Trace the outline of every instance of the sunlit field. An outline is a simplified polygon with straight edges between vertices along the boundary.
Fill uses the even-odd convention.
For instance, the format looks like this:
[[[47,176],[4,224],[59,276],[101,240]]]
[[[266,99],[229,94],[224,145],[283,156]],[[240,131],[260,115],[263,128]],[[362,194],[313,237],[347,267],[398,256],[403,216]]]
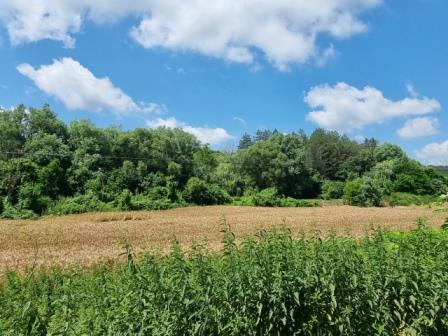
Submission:
[[[239,240],[246,235],[254,234],[263,229],[270,229],[274,227],[287,227],[295,237],[302,233],[324,235],[333,231],[340,235],[352,234],[359,237],[378,227],[389,229],[407,230],[414,228],[418,218],[426,218],[430,226],[438,228],[444,223],[448,210],[446,206],[439,206],[364,208],[345,206],[328,205],[323,207],[311,208],[268,208],[225,206],[192,207],[161,211],[96,213],[58,217],[48,217],[37,220],[0,221],[0,271],[22,269],[32,266],[55,266],[91,265],[101,261],[118,261],[125,244],[130,244],[136,251],[157,249],[165,252],[175,238],[182,247],[188,249],[194,243],[205,243],[208,249],[216,250],[221,247],[222,234],[219,227],[225,221]]]

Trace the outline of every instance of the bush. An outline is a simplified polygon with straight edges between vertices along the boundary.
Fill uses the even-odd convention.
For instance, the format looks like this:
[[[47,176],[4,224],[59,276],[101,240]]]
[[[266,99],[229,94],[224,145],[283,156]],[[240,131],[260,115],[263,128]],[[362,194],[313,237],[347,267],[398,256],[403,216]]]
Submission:
[[[109,203],[105,203],[99,200],[97,196],[91,193],[75,196],[61,199],[53,203],[48,209],[47,213],[52,215],[56,215],[77,214],[89,212],[108,211],[112,211],[117,209],[113,205]]]
[[[35,219],[39,216],[31,210],[15,207],[11,204],[7,198],[2,199],[2,203],[1,208],[4,210],[0,213],[0,217],[6,219]]]
[[[133,210],[133,208],[131,202],[132,193],[127,189],[124,189],[116,198],[114,204],[114,205],[118,210],[122,211],[126,211]]]
[[[198,205],[209,205],[224,204],[230,202],[230,197],[223,189],[218,186],[214,184],[210,184],[196,177],[191,177],[188,181],[186,186],[183,192],[183,197],[186,202]]]
[[[337,181],[325,180],[322,185],[322,190],[321,197],[326,200],[337,199],[339,199],[343,197],[345,184],[344,182]]]
[[[344,189],[344,193],[343,197],[345,202],[350,205],[363,206],[380,206],[382,197],[382,193],[380,187],[377,186],[372,178],[368,177],[363,177],[347,182]]]
[[[420,205],[424,205],[429,204],[440,201],[440,199],[434,196],[424,195],[416,195],[408,193],[393,193],[385,198],[385,201],[391,206],[401,206]]]
[[[281,200],[277,190],[275,187],[271,187],[273,188],[268,188],[263,190],[259,192],[253,196],[253,203],[255,206],[272,207],[276,207],[281,205]]]
[[[51,201],[50,197],[47,196],[43,193],[41,184],[34,184],[29,183],[22,185],[19,191],[19,201],[17,205],[17,209],[30,210],[36,214],[41,215],[48,207]]]
[[[248,196],[236,197],[232,199],[232,204],[238,206],[253,206],[276,207],[319,207],[323,205],[317,200],[303,200],[297,199],[290,197],[280,197],[274,188],[269,188],[259,192],[252,196]]]
[[[173,208],[183,206],[184,204],[177,202],[173,202],[169,199],[165,197],[153,198],[154,195],[150,196],[141,194],[132,195],[131,200],[131,204],[132,210],[164,210]]]
[[[161,186],[151,187],[148,191],[145,192],[145,196],[149,198],[151,200],[170,199],[170,195],[171,193],[169,188],[167,187]]]
[[[282,198],[280,202],[280,206],[283,207],[321,207],[322,205],[321,201],[315,200],[302,200],[296,199],[289,197],[285,198]]]
[[[246,196],[236,197],[235,196],[232,200],[232,204],[238,206],[254,206],[253,197],[254,196],[247,195]]]

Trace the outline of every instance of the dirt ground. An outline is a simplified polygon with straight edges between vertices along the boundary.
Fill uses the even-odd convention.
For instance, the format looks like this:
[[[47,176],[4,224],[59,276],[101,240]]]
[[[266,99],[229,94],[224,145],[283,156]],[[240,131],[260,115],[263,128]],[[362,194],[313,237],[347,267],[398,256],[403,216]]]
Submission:
[[[210,249],[219,249],[222,236],[220,232],[220,224],[224,219],[238,238],[277,226],[287,226],[295,236],[302,232],[324,234],[330,231],[335,231],[340,234],[364,235],[374,226],[405,230],[415,227],[416,220],[421,217],[426,218],[431,226],[438,227],[445,221],[448,215],[448,208],[432,207],[362,208],[343,206],[325,206],[321,208],[266,208],[223,206],[193,207],[163,211],[143,212],[101,213],[44,218],[31,221],[0,221],[0,273],[10,269],[23,269],[34,264],[48,266],[54,265],[69,266],[77,265],[86,266],[102,261],[115,261],[123,251],[123,246],[127,240],[137,253],[143,249],[166,249],[175,237],[185,248],[196,242],[206,242]]]

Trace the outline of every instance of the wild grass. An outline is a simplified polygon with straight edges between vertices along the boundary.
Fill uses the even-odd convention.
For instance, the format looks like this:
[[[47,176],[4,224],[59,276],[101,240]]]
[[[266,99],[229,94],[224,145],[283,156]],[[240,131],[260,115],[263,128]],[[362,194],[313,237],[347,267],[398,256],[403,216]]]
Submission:
[[[362,238],[329,235],[325,237],[303,235],[294,239],[288,230],[264,231],[237,244],[233,234],[224,224],[221,253],[210,253],[204,246],[196,245],[188,252],[183,252],[178,243],[174,241],[168,256],[147,253],[137,261],[129,245],[125,250],[126,263],[112,266],[102,265],[90,269],[52,270],[26,275],[8,274],[0,288],[0,335],[448,335],[448,232],[427,228],[422,220],[416,229],[408,233],[377,230]]]
[[[444,202],[440,197],[431,195],[416,195],[408,193],[393,193],[385,198],[385,202],[391,206],[405,206],[420,205],[443,204]]]

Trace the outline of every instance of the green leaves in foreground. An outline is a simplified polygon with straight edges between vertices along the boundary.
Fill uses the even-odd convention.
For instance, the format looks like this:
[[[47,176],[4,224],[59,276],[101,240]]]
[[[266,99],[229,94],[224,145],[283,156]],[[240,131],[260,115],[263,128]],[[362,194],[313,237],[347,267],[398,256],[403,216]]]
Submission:
[[[374,232],[370,237],[358,240],[350,237],[305,238],[293,239],[287,231],[261,233],[254,238],[247,239],[239,247],[235,244],[234,237],[224,226],[224,251],[219,254],[207,253],[198,245],[187,255],[174,242],[170,256],[163,257],[147,254],[137,261],[128,247],[127,264],[112,267],[101,266],[88,270],[41,272],[33,278],[8,274],[0,287],[0,335],[448,335],[448,231],[432,231],[421,224],[418,229],[409,233]]]

